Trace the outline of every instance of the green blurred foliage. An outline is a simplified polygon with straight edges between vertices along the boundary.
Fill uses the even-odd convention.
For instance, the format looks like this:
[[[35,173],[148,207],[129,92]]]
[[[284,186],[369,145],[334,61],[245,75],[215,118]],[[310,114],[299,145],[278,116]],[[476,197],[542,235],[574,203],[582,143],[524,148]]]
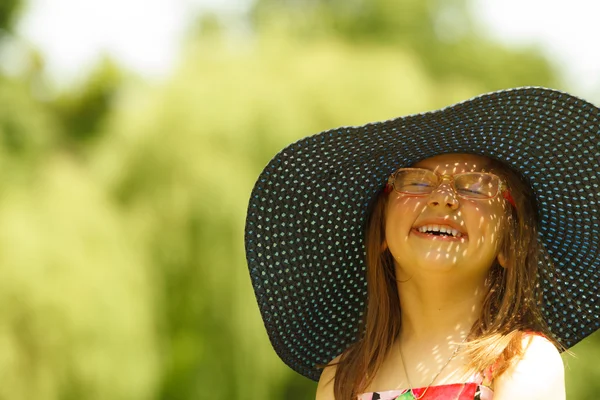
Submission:
[[[309,1],[287,0],[259,0],[251,13],[258,30],[279,24],[294,32],[295,36],[308,40],[318,37],[336,37],[353,44],[387,45],[390,50],[394,48],[414,54],[419,60],[421,70],[434,80],[477,81],[492,89],[546,83],[556,87],[556,72],[536,48],[509,49],[482,36],[468,11],[468,0],[313,0]]]
[[[18,165],[28,168],[39,163],[45,154],[49,152],[58,138],[59,134],[53,115],[41,104],[28,93],[29,87],[27,83],[0,77],[0,167],[0,174],[7,174],[9,166]]]
[[[12,31],[14,23],[15,23],[20,12],[25,5],[23,0],[2,0],[0,3],[0,40],[5,35]]]
[[[600,330],[591,336],[575,346],[568,353],[563,353],[563,359],[565,367],[567,394],[567,399],[580,400],[594,400],[598,399],[600,392],[600,365],[597,363],[600,358]]]
[[[250,15],[251,32],[241,37],[217,16],[203,16],[190,36],[178,69],[165,83],[152,85],[132,78],[106,58],[84,82],[51,99],[35,97],[38,72],[0,81],[0,254],[0,373],[4,376],[0,399],[233,399],[251,397],[266,399],[313,399],[315,383],[294,373],[277,358],[269,343],[257,308],[245,263],[243,232],[247,202],[257,175],[275,153],[294,140],[335,126],[360,124],[440,107],[491,90],[520,85],[562,86],[551,65],[532,49],[514,51],[479,36],[462,0],[448,1],[286,1],[260,0]],[[598,335],[575,347],[580,359],[567,357],[569,399],[592,399],[600,372],[593,359],[600,350]],[[44,64],[34,60],[33,72]]]
[[[106,132],[102,125],[105,117],[109,114],[124,79],[124,73],[119,69],[118,65],[109,58],[105,58],[98,63],[85,81],[68,91],[62,93],[53,100],[50,106],[62,125],[62,130],[65,134],[63,146],[69,146],[75,149],[92,145],[89,142]]]
[[[61,132],[55,117],[29,94],[29,86],[4,79],[0,85],[0,155],[2,182],[0,194],[0,370],[3,377],[0,393],[1,399],[146,399],[151,397],[157,385],[158,371],[155,328],[151,305],[153,286],[143,266],[144,253],[125,234],[121,212],[86,167],[57,145]]]

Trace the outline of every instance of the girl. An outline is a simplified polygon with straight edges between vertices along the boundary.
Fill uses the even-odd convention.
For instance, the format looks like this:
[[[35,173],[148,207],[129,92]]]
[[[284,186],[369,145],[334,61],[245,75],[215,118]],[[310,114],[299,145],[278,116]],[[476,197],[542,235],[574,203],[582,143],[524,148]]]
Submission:
[[[316,400],[467,399],[565,399],[564,372],[559,352],[582,340],[600,327],[598,287],[598,196],[600,109],[565,92],[529,87],[486,94],[444,109],[359,127],[341,128],[300,140],[280,152],[262,172],[251,196],[246,227],[246,251],[253,285],[271,342],[282,359],[299,373],[319,381]]]

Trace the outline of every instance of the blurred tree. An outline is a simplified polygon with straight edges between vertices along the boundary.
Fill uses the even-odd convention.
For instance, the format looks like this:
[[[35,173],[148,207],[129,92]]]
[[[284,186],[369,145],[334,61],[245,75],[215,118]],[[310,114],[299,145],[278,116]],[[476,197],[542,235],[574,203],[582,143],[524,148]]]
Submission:
[[[57,140],[58,132],[55,120],[45,107],[37,102],[30,94],[28,85],[21,81],[5,78],[0,78],[0,163],[9,163],[25,165],[29,168],[39,163],[41,158],[50,150]],[[0,173],[7,173],[6,169],[0,168]]]
[[[570,354],[563,355],[566,372],[567,399],[584,400],[596,400],[600,393],[600,365],[597,363],[600,358],[600,330],[571,349]]]
[[[150,399],[156,391],[158,373],[154,318],[149,308],[153,286],[147,275],[143,255],[132,240],[124,236],[119,211],[89,175],[82,160],[71,157],[74,144],[87,143],[100,129],[100,123],[112,107],[112,91],[116,91],[118,70],[107,63],[101,66],[85,85],[75,88],[56,99],[49,100],[43,76],[44,61],[39,52],[16,40],[10,35],[18,13],[23,4],[19,1],[3,0],[0,4],[0,45],[13,45],[22,57],[21,70],[11,70],[10,76],[0,77],[0,280],[0,373],[3,377],[0,398],[20,400],[117,399]]]
[[[2,0],[0,3],[0,39],[9,32],[11,32],[19,14],[22,9],[24,5],[24,0]]]
[[[91,145],[97,137],[107,131],[102,129],[102,124],[113,106],[124,79],[123,72],[111,58],[105,56],[95,67],[86,79],[79,85],[70,89],[54,98],[49,104],[61,124],[65,142],[63,145],[74,150]]]
[[[536,48],[509,49],[489,39],[473,21],[473,17],[469,14],[467,0],[349,0],[326,0],[296,1],[257,0],[251,14],[257,30],[274,25],[283,25],[297,36],[305,38],[334,35],[354,44],[368,43],[378,45],[386,44],[415,54],[428,74],[437,82],[460,81],[476,81],[493,90],[513,86],[538,85],[544,82],[553,86],[559,85],[556,71]]]
[[[134,240],[126,236],[119,210],[89,173],[85,165],[58,146],[62,126],[45,104],[31,94],[29,82],[2,78],[0,84],[0,268],[0,373],[3,377],[0,398],[20,400],[33,399],[50,400],[85,399],[149,399],[155,391],[158,373],[154,318],[150,309],[153,286],[148,278],[145,260]]]

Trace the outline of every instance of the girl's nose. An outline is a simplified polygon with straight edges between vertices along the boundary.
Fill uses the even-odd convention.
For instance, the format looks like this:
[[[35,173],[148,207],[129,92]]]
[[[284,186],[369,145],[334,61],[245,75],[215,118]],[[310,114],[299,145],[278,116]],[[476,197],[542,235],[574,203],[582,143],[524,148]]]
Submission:
[[[458,197],[453,188],[451,184],[442,182],[437,188],[433,190],[429,196],[428,202],[428,206],[432,207],[436,207],[440,206],[447,207],[453,210],[457,209],[459,205],[458,201]]]

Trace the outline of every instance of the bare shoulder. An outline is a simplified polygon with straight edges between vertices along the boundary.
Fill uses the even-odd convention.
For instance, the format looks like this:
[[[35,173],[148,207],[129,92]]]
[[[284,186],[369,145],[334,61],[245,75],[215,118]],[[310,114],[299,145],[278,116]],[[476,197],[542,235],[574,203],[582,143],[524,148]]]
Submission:
[[[334,400],[334,381],[336,370],[336,365],[340,358],[340,355],[331,361],[328,366],[324,368],[319,380],[317,388],[316,396],[316,400]]]
[[[524,356],[518,360],[505,372],[494,381],[494,400],[565,400],[564,366],[559,351],[550,341],[543,337],[536,335],[526,335],[523,341]]]

